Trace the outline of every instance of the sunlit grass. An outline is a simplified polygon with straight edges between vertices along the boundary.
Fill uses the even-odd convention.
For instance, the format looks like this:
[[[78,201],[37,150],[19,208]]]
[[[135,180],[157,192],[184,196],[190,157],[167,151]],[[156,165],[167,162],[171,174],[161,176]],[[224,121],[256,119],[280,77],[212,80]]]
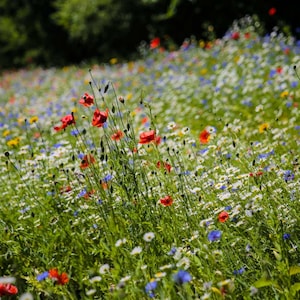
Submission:
[[[273,33],[268,37],[259,37],[251,23],[238,29],[240,36],[238,40],[231,38],[230,32],[221,39],[209,44],[193,43],[174,52],[153,50],[143,60],[120,65],[91,66],[91,70],[75,67],[57,69],[8,72],[2,75],[0,88],[1,174],[0,247],[0,295],[16,293],[9,284],[18,287],[18,294],[6,297],[29,299],[195,299],[297,299],[300,290],[299,239],[300,230],[298,213],[300,120],[299,115],[299,81],[293,68],[299,64],[299,47],[292,38]]]

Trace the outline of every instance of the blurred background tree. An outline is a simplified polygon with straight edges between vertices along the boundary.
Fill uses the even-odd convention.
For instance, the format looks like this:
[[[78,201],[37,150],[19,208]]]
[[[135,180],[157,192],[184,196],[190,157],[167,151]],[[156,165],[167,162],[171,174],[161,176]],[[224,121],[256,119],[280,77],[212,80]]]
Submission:
[[[115,56],[120,60],[136,58],[141,42],[149,43],[150,39],[157,36],[178,46],[187,38],[193,36],[197,39],[209,40],[215,38],[222,37],[234,21],[248,15],[256,15],[264,26],[264,33],[271,32],[274,26],[278,26],[284,32],[295,36],[299,34],[299,24],[297,12],[291,0],[243,0],[239,1],[231,0],[224,1],[220,0],[205,1],[201,0],[90,0],[86,1],[78,0],[0,0],[0,69],[15,68],[27,66],[41,66],[46,67],[67,65],[87,61],[104,62]],[[275,9],[275,13],[270,13],[271,8]]]

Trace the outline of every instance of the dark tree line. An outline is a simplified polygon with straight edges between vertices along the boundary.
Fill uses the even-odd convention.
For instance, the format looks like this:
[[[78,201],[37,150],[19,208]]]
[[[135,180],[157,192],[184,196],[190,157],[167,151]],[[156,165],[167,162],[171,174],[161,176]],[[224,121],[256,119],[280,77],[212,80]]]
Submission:
[[[204,39],[208,40],[217,37],[222,37],[234,21],[247,15],[257,15],[263,25],[266,33],[271,32],[274,26],[279,26],[285,33],[297,36],[300,27],[296,8],[291,0],[253,0],[229,1],[217,0],[206,1],[200,0],[91,0],[87,1],[77,0],[0,0],[0,69],[15,68],[31,65],[50,66],[58,66],[92,60],[99,61],[104,61],[112,57],[127,59],[134,57],[141,42],[148,41],[155,36],[166,37],[176,45],[180,45],[184,39],[193,36],[197,39]],[[276,10],[270,13],[271,8]]]

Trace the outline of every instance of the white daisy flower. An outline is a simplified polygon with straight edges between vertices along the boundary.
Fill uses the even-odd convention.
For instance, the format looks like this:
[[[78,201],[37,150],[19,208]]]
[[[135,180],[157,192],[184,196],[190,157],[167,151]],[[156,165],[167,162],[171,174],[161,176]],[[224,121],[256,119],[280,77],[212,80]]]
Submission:
[[[132,255],[136,255],[141,253],[142,251],[142,247],[138,246],[134,247],[136,248],[133,248],[130,254]]]
[[[143,238],[146,242],[150,242],[154,239],[155,235],[153,232],[147,232],[149,233],[145,233],[143,237]]]
[[[100,275],[101,274],[104,274],[109,272],[110,268],[109,264],[105,264],[101,266],[99,270]]]

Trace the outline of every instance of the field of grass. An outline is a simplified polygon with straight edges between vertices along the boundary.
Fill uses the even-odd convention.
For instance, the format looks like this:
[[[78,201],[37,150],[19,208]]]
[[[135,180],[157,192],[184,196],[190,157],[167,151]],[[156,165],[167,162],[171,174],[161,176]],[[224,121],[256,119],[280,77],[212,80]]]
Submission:
[[[82,67],[70,66],[63,69],[40,69],[3,72],[0,83],[1,190],[0,213],[0,299],[164,299],[300,299],[300,270],[299,239],[300,233],[299,202],[300,90],[297,68],[300,64],[300,47],[293,38],[276,33],[263,37],[258,35],[258,28],[244,20],[221,39],[208,43],[193,41],[184,43],[180,49],[172,52],[157,48],[150,50],[143,60],[121,64],[105,64]]]

